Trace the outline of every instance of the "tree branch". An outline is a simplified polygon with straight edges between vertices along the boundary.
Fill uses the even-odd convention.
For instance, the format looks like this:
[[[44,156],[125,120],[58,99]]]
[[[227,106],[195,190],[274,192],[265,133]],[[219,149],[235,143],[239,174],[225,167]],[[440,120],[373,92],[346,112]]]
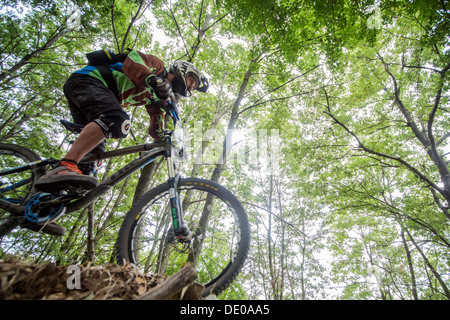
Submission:
[[[440,71],[441,79],[438,91],[437,91],[434,104],[428,118],[427,127],[427,134],[425,134],[418,128],[409,111],[405,106],[400,98],[398,86],[396,79],[390,70],[388,65],[384,60],[378,52],[377,55],[385,70],[392,79],[394,86],[394,92],[395,100],[394,102],[402,113],[407,122],[407,124],[411,129],[417,138],[422,144],[430,158],[437,167],[445,189],[436,188],[444,197],[447,201],[448,205],[450,205],[450,173],[444,160],[438,153],[436,147],[433,135],[433,124],[435,115],[440,103],[442,89],[444,81],[443,80],[445,73],[450,69],[450,64]]]
[[[120,47],[118,38],[117,33],[115,27],[114,9],[115,5],[115,0],[113,0],[111,8],[111,21],[114,37],[116,44],[118,52],[119,50],[120,52]]]
[[[401,158],[400,157],[396,157],[379,152],[371,149],[365,146],[356,134],[351,130],[343,123],[334,116],[331,112],[328,95],[325,89],[324,90],[327,101],[327,111],[323,112],[333,119],[334,122],[340,126],[358,142],[358,148],[370,154],[389,159],[393,160],[401,164],[407,168],[417,176],[423,181],[436,190],[441,194],[447,199],[445,191],[442,189],[413,166]]]
[[[191,61],[192,59],[187,45],[182,33],[179,25],[172,9],[167,3],[166,1],[165,4],[171,15],[175,24],[180,37],[181,37],[182,41],[186,51],[186,53],[188,57],[187,61]]]
[[[276,91],[284,87],[288,84],[294,81],[299,78],[304,76],[309,73],[318,68],[321,65],[317,65],[304,73],[289,80],[275,88],[269,91],[261,97],[250,106],[244,109],[239,112],[239,115],[243,113],[248,110],[258,106],[264,104],[274,101],[281,101],[290,99],[290,98],[306,94],[311,92],[312,91],[307,92],[304,92],[296,94],[286,97],[278,98],[267,100],[260,102],[263,98]]]
[[[47,42],[40,47],[30,53],[25,55],[21,60],[9,69],[1,73],[0,74],[0,82],[2,82],[7,76],[16,72],[22,67],[28,63],[31,59],[43,52],[49,49],[62,37],[68,33],[73,30],[66,27],[67,26],[62,26],[56,30],[54,34],[47,40]]]
[[[121,47],[119,48],[119,52],[122,53],[125,51],[126,45],[127,40],[131,32],[131,30],[134,25],[140,18],[144,13],[150,5],[150,1],[147,5],[145,1],[146,0],[141,0],[138,8],[135,14],[131,19],[126,32],[123,39]],[[144,8],[144,4],[146,4],[146,5]]]

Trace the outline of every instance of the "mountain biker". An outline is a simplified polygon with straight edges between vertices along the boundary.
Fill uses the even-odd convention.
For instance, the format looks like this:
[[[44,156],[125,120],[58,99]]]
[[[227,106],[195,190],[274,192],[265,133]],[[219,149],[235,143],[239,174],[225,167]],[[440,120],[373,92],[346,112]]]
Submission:
[[[78,167],[78,162],[89,152],[97,153],[103,151],[105,138],[122,138],[127,136],[131,123],[129,116],[124,109],[131,106],[144,105],[150,117],[149,134],[157,141],[161,139],[163,134],[165,112],[162,106],[174,92],[186,98],[194,90],[206,92],[208,88],[208,82],[204,75],[191,63],[181,60],[176,61],[166,69],[162,61],[155,56],[133,50],[129,52],[123,63],[117,63],[110,66],[118,89],[118,97],[110,90],[98,69],[94,66],[87,66],[75,72],[69,77],[64,86],[64,93],[69,103],[69,108],[74,122],[85,126],[64,157],[57,168],[49,171],[34,184],[37,190],[47,192],[63,190],[66,185],[80,186],[88,190],[96,187],[99,183],[95,177],[83,174]],[[60,226],[53,223],[56,228]]]

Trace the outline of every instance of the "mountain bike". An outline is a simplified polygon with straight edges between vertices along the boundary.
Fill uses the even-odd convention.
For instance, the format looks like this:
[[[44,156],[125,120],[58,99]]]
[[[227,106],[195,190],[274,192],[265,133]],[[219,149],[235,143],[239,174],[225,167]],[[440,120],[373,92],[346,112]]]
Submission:
[[[2,246],[8,244],[8,235],[14,228],[23,226],[29,223],[43,223],[55,220],[63,214],[68,214],[86,207],[122,180],[160,157],[165,157],[168,176],[167,181],[144,194],[132,207],[126,215],[120,228],[115,246],[117,262],[121,264],[129,262],[141,272],[162,275],[171,275],[183,267],[187,261],[195,266],[199,283],[205,286],[203,295],[219,294],[232,283],[242,268],[249,249],[250,235],[248,218],[244,209],[239,201],[229,190],[214,182],[198,178],[185,178],[176,173],[174,157],[184,157],[186,151],[178,132],[182,132],[179,116],[175,104],[167,110],[173,121],[175,130],[165,130],[164,137],[161,142],[147,143],[93,155],[88,155],[83,158],[80,165],[131,154],[138,154],[135,159],[113,174],[107,177],[95,188],[89,191],[69,186],[60,192],[50,193],[38,192],[34,187],[35,182],[50,168],[59,162],[54,159],[41,159],[37,153],[22,146],[0,143],[0,237],[2,237]],[[83,127],[64,121],[66,128],[73,132],[80,132]]]

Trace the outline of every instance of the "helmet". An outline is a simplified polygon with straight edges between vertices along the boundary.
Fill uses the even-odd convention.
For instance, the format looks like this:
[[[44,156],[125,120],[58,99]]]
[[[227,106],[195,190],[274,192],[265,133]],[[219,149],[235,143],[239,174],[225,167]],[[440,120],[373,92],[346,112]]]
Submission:
[[[191,93],[186,84],[186,77],[191,74],[198,80],[198,86],[195,90],[202,92],[206,92],[209,86],[207,78],[203,76],[203,75],[194,65],[187,61],[182,60],[178,60],[169,66],[168,72],[174,74],[175,78],[172,84],[173,89],[174,93],[177,93],[185,97],[189,94],[190,95]]]

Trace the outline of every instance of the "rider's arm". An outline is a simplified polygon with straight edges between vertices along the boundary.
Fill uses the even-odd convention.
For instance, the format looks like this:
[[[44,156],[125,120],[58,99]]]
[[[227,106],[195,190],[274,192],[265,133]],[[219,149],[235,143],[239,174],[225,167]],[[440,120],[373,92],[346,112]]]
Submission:
[[[149,55],[133,50],[128,55],[123,64],[122,72],[133,82],[135,86],[145,86],[149,83],[149,79],[156,76],[163,77],[165,73],[165,68],[163,63],[157,56]]]
[[[146,54],[136,51],[131,51],[128,55],[123,64],[122,71],[133,83],[139,91],[146,90],[150,90],[151,93],[155,92],[154,100],[156,101],[160,99],[166,100],[171,91],[171,86],[167,79],[164,78],[166,71],[163,62],[155,56]]]
[[[148,131],[151,137],[155,139],[157,141],[161,141],[164,135],[165,123],[165,115],[166,113],[164,109],[161,104],[154,104],[146,106],[147,111],[150,116],[150,122],[149,131]]]

